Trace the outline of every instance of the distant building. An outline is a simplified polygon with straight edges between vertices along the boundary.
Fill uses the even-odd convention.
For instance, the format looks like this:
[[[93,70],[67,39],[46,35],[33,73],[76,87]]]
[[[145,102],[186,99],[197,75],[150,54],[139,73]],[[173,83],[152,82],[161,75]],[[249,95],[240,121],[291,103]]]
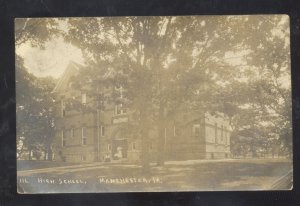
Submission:
[[[75,63],[70,63],[66,70],[53,91],[56,97],[57,110],[56,127],[56,134],[54,147],[54,159],[58,161],[77,162],[112,161],[116,160],[130,162],[139,162],[141,153],[141,141],[134,127],[138,117],[128,108],[124,108],[122,104],[113,105],[112,103],[95,101],[95,98],[91,98],[87,93],[80,90],[76,90],[71,87],[73,76],[77,75],[81,66]],[[166,160],[209,159],[230,157],[230,137],[231,133],[229,123],[224,115],[213,116],[208,113],[201,113],[194,112],[180,112],[165,128],[164,144],[165,156]],[[157,129],[153,128],[149,133],[149,157],[152,162],[157,159],[157,138],[158,134]],[[109,88],[102,88],[101,91],[105,95],[113,90]],[[119,91],[123,88],[112,88]]]

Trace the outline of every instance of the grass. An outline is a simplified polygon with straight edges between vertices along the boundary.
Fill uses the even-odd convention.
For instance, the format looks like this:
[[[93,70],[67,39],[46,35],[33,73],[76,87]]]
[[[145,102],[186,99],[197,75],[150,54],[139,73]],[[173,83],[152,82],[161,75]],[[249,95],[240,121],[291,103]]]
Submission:
[[[76,165],[75,163],[57,162],[53,161],[47,161],[29,160],[17,160],[17,169],[18,171],[29,170],[36,169],[47,168],[58,167],[63,166]]]
[[[76,179],[86,181],[86,184],[80,184],[62,185],[56,184],[52,186],[40,184],[38,188],[30,187],[29,191],[41,192],[43,188],[47,191],[80,192],[102,192],[107,191],[111,192],[128,191],[194,191],[227,190],[259,190],[272,189],[270,187],[273,183],[291,170],[292,164],[286,160],[258,160],[247,159],[247,160],[219,161],[211,161],[171,162],[162,167],[152,166],[150,172],[146,174],[142,172],[141,166],[132,165],[110,164],[98,164],[82,166],[77,166],[46,171],[40,173],[28,174],[26,176],[36,182],[37,177],[72,180]],[[99,176],[106,179],[139,178],[150,179],[157,176],[161,182],[155,184],[151,183],[111,184],[99,184]],[[287,186],[279,189],[289,189],[291,186]]]

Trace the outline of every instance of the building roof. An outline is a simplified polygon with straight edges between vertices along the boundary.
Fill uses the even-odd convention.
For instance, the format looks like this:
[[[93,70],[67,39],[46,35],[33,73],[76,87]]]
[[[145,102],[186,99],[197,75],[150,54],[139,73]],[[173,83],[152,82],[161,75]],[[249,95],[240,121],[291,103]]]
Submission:
[[[66,90],[67,88],[68,83],[71,77],[77,75],[79,73],[79,69],[83,67],[83,66],[79,64],[72,61],[70,61],[67,67],[62,76],[59,80],[52,92],[57,92]]]

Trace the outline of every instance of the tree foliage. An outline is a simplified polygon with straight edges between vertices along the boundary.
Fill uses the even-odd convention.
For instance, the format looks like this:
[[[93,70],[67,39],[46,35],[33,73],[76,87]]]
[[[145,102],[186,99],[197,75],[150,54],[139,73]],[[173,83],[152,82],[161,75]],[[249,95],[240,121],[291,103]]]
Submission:
[[[121,85],[125,88],[127,100],[131,107],[136,109],[141,116],[141,127],[154,123],[159,127],[161,142],[164,124],[180,109],[193,109],[205,111],[220,111],[225,113],[231,118],[233,127],[237,130],[242,130],[245,126],[257,130],[263,130],[267,127],[260,123],[271,124],[276,131],[283,131],[291,126],[290,111],[290,87],[285,88],[278,82],[284,78],[289,78],[289,68],[288,25],[283,16],[277,16],[235,17],[231,16],[207,17],[187,16],[185,17],[123,17],[91,18],[85,19],[75,18],[69,19],[70,28],[69,33],[66,37],[68,41],[82,49],[89,67],[80,75],[81,81],[89,81],[98,84],[106,84]],[[144,136],[143,142],[147,142],[147,128],[142,136]],[[159,151],[163,151],[162,144],[159,140]],[[163,161],[163,153],[159,155],[159,159]],[[282,124],[282,128],[275,127]],[[289,132],[285,134],[290,137]]]
[[[16,60],[16,87],[17,93],[16,97],[17,127],[17,155],[20,159],[25,151],[29,152],[29,159],[32,159],[32,153],[38,160],[40,157],[42,152],[50,158],[51,158],[51,146],[54,136],[54,127],[53,100],[51,94],[55,84],[52,78],[38,78],[27,72],[23,65],[22,59],[18,57]]]
[[[27,42],[30,42],[31,46],[37,47],[44,48],[44,43],[54,37],[57,36],[62,33],[62,31],[58,26],[58,22],[56,19],[44,18],[17,18],[15,21],[15,45],[18,46],[23,44]]]
[[[20,158],[26,149],[29,153],[29,159],[31,159],[31,153],[38,159],[42,150],[46,156],[47,153],[49,159],[51,159],[51,146],[54,136],[54,125],[53,102],[51,94],[55,84],[54,79],[51,77],[39,78],[29,73],[24,66],[24,62],[21,56],[16,55],[15,63],[16,77],[16,92],[17,130],[17,157]],[[15,20],[15,42],[16,48],[24,44],[28,43],[33,47],[38,47],[43,49],[46,42],[63,33],[63,32],[59,27],[59,21],[56,19],[34,18],[19,18]]]
[[[159,139],[158,143],[159,153],[158,163],[162,164],[164,159],[163,136],[163,130],[166,124],[175,117],[179,110],[221,112],[229,116],[235,134],[246,132],[255,131],[255,135],[251,135],[253,144],[260,142],[262,137],[270,142],[278,141],[283,144],[287,151],[291,151],[291,92],[290,88],[289,35],[288,17],[280,15],[259,16],[194,16],[120,17],[90,18],[70,18],[66,20],[52,19],[30,19],[18,20],[16,39],[17,45],[30,40],[33,45],[43,46],[44,42],[58,34],[63,35],[64,39],[82,50],[87,67],[82,69],[72,85],[85,91],[95,98],[95,102],[104,97],[100,95],[102,87],[123,87],[126,98],[119,98],[115,92],[106,100],[125,105],[138,115],[140,136],[143,145],[142,154],[146,168],[148,154],[147,143],[151,125],[159,129]],[[68,25],[67,31],[58,31],[60,20]]]

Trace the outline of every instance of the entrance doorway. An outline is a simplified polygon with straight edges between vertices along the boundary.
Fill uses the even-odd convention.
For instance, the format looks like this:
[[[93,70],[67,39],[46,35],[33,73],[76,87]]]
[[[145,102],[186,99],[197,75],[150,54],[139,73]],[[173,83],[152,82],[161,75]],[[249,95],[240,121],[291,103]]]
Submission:
[[[114,160],[123,159],[123,158],[127,158],[127,154],[128,146],[127,139],[113,139],[112,142],[112,156]]]

